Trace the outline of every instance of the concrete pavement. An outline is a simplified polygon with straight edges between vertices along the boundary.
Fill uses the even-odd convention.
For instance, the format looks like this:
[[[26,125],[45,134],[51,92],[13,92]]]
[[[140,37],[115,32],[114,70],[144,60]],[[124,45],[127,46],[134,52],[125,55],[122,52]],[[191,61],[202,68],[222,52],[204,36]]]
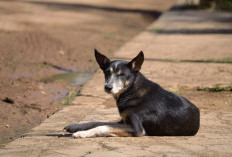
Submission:
[[[79,123],[94,121],[117,121],[119,117],[115,103],[112,97],[103,91],[104,80],[102,72],[98,70],[90,81],[86,84],[81,92],[81,96],[78,96],[73,103],[55,114],[33,129],[24,137],[16,140],[10,143],[4,148],[0,150],[0,156],[87,156],[146,156],[230,156],[232,152],[232,101],[230,92],[223,93],[221,98],[207,93],[195,91],[199,87],[208,87],[218,84],[228,85],[232,83],[232,68],[231,64],[211,63],[175,62],[184,59],[198,59],[221,58],[232,56],[232,33],[230,32],[232,27],[232,14],[223,12],[184,11],[176,10],[170,10],[162,15],[159,20],[155,22],[143,32],[127,43],[115,53],[115,58],[121,58],[126,59],[133,58],[140,50],[144,51],[146,59],[141,71],[149,78],[163,86],[171,90],[177,90],[181,89],[184,94],[187,93],[188,98],[201,108],[201,126],[197,135],[192,137],[142,137],[136,138],[126,137],[74,139],[70,138],[71,134],[66,134],[63,130],[64,126],[74,122]],[[208,106],[214,102],[215,110]],[[207,100],[198,100],[201,95]],[[220,103],[226,106],[220,107]]]

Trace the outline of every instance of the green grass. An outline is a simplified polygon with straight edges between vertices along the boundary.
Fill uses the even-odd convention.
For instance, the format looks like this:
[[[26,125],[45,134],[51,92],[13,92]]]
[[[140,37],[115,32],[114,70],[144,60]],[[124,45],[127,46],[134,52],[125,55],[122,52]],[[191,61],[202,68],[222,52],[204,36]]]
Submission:
[[[160,32],[162,29],[158,27],[156,27],[152,29],[154,32]]]
[[[168,62],[193,62],[208,63],[225,63],[232,64],[232,57],[226,57],[224,58],[217,58],[201,59],[184,59],[180,60],[167,58],[159,59],[160,58],[153,59],[151,59],[155,61]]]
[[[103,34],[105,35],[103,36],[105,40],[110,40],[123,41],[123,39],[119,36],[121,35],[110,33],[105,33],[107,34]]]
[[[72,102],[76,97],[77,95],[78,97],[79,92],[75,90],[77,89],[69,87],[68,90],[69,90],[68,94],[64,99],[60,100],[59,99],[59,104],[64,105],[68,105],[72,103]]]
[[[108,49],[109,54],[110,53],[113,53],[113,49]]]
[[[180,60],[180,62],[199,62],[214,63],[232,63],[232,57],[226,57],[224,58],[212,58],[206,59],[192,60],[193,59]]]
[[[107,39],[115,39],[117,37],[115,35],[110,33],[106,33],[105,35],[104,33],[104,38]]]
[[[227,86],[224,86],[216,85],[210,88],[200,88],[197,90],[201,91],[214,92],[231,91],[232,91],[232,84],[231,84]]]

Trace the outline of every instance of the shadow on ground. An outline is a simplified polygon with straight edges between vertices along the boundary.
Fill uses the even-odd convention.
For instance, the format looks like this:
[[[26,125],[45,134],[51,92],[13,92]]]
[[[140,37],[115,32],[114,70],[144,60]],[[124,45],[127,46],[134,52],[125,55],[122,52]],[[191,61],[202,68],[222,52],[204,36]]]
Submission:
[[[63,3],[47,2],[29,1],[25,1],[23,2],[37,4],[41,5],[54,9],[61,9],[78,10],[86,9],[93,10],[100,10],[112,12],[130,13],[137,13],[150,15],[156,17],[154,18],[158,18],[161,14],[161,12],[159,11],[151,10],[137,9],[133,9],[121,8],[115,7],[101,6],[89,5],[85,4],[71,3]]]
[[[68,137],[72,137],[72,136],[71,132],[70,134],[48,134],[44,136],[55,137],[61,138]]]

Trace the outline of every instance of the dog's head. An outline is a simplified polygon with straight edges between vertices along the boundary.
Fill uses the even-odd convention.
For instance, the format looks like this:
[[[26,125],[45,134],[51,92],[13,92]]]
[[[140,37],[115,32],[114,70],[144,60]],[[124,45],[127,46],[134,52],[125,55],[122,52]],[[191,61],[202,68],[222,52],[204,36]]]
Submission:
[[[110,59],[100,53],[95,49],[95,56],[96,60],[100,67],[103,71],[105,76],[105,87],[104,87],[106,92],[109,93],[113,94],[114,97],[118,97],[121,93],[127,90],[133,83],[135,79],[136,75],[140,70],[144,60],[144,55],[142,51],[133,59],[130,62],[118,60],[110,61]]]

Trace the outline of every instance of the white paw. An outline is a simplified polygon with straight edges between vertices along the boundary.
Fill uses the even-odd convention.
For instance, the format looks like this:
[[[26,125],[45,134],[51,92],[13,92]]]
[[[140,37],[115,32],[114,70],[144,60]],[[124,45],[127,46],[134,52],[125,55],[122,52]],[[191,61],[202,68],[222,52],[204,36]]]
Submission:
[[[90,137],[88,132],[86,131],[79,131],[75,133],[74,132],[72,136],[75,138],[85,138]]]

